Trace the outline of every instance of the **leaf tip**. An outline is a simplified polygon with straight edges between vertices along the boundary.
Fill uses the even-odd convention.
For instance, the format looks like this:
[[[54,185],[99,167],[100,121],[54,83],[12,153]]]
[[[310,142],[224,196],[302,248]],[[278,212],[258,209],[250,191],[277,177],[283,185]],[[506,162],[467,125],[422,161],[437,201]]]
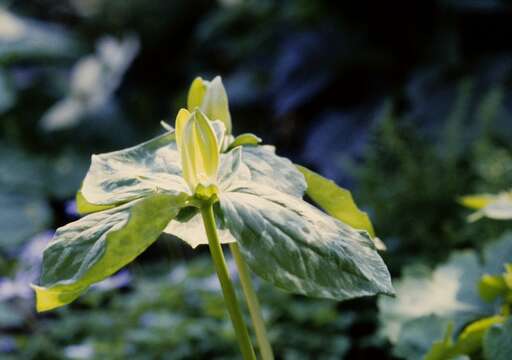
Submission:
[[[36,301],[36,311],[39,313],[49,311],[62,306],[66,305],[70,303],[74,300],[80,295],[81,291],[66,291],[53,288],[48,288],[43,286],[39,286],[34,284],[30,284],[30,287],[35,291]]]

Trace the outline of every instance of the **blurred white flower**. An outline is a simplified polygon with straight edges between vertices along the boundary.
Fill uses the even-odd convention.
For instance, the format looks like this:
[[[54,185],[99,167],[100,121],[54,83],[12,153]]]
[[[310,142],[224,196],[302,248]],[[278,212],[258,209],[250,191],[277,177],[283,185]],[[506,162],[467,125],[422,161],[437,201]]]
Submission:
[[[46,22],[18,16],[7,9],[5,4],[0,4],[0,57],[7,56],[8,60],[21,57],[36,58],[41,56],[46,57],[70,57],[74,55],[77,49],[76,42],[72,35],[64,28],[60,26]]]
[[[139,51],[139,43],[138,38],[132,35],[119,41],[112,37],[104,37],[97,42],[95,54],[86,56],[77,62],[71,71],[69,95],[52,106],[44,115],[42,119],[42,127],[47,130],[57,130],[71,127],[78,124],[84,117],[95,114],[103,109],[111,99],[113,94],[118,88],[127,69]]]
[[[22,38],[26,30],[26,28],[22,20],[6,10],[7,9],[0,8],[0,41],[14,41]]]
[[[465,275],[464,268],[461,268],[458,262],[443,265],[434,270],[430,276],[425,275],[409,276],[394,282],[396,297],[392,298],[383,296],[379,298],[379,306],[383,333],[394,343],[398,340],[403,324],[408,320],[430,315],[445,316],[452,316],[456,313],[469,312],[475,309],[474,305],[462,302],[457,298],[464,283],[462,279]],[[469,256],[463,256],[459,259],[474,260]]]
[[[84,359],[89,359],[93,358],[95,353],[93,345],[89,343],[82,343],[84,344],[71,345],[64,348],[64,353],[66,357],[66,358],[79,360]]]

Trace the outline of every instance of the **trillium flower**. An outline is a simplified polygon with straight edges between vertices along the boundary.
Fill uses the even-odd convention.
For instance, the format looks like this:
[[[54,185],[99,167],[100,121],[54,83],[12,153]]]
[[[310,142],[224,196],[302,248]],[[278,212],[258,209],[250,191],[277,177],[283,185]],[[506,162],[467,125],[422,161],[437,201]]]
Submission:
[[[183,170],[183,176],[193,194],[200,187],[204,189],[212,188],[211,191],[215,192],[219,162],[220,151],[218,141],[213,128],[206,116],[199,109],[190,114],[187,110],[183,109],[177,114],[176,125],[176,142],[181,161],[181,165]],[[221,128],[221,137],[223,132]]]
[[[137,37],[131,35],[119,40],[109,36],[101,38],[97,44],[96,53],[80,59],[72,69],[69,88],[69,95],[65,97],[52,106],[44,115],[41,120],[41,124],[44,129],[49,131],[65,129],[76,125],[87,116],[96,115],[108,110],[108,106],[112,99],[113,95],[120,85],[123,77],[139,50],[139,41]]]
[[[224,124],[227,134],[230,135],[232,131],[231,115],[230,114],[227,94],[222,83],[220,76],[216,76],[212,81],[203,80],[201,77],[197,77],[192,83],[188,94],[187,105],[188,109],[192,111],[198,108],[202,111],[212,120],[219,120]]]
[[[247,133],[231,140],[231,120],[221,79],[210,82],[195,79],[189,95],[189,110],[179,110],[176,121],[176,128],[144,143],[127,149],[93,156],[90,168],[77,195],[77,210],[86,216],[57,230],[54,238],[44,252],[42,274],[39,285],[35,286],[38,311],[49,310],[72,302],[91,285],[111,275],[133,260],[157,239],[162,232],[173,234],[194,248],[199,245],[208,243],[200,212],[205,200],[215,204],[213,210],[220,243],[237,243],[242,257],[253,272],[281,289],[299,294],[341,300],[380,293],[393,294],[389,272],[377,251],[369,218],[355,206],[349,192],[309,170],[295,165],[287,159],[276,155],[274,147],[261,144],[256,136]],[[302,199],[306,192],[316,203],[325,208],[326,213]]]
[[[188,94],[187,107],[190,112],[199,109],[212,121],[218,121],[222,123],[224,127],[222,138],[219,138],[219,146],[222,151],[229,150],[241,145],[256,145],[261,143],[261,139],[255,135],[250,133],[242,134],[234,138],[232,134],[232,128],[231,115],[229,109],[228,97],[220,76],[216,76],[212,81],[205,80],[200,77],[195,78],[191,85]]]

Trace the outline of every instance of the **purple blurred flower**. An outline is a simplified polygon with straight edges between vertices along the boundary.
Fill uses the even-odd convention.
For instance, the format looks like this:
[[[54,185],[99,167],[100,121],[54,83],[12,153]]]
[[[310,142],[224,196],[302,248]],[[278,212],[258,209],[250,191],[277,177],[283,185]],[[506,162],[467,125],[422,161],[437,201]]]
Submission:
[[[17,349],[16,348],[16,342],[14,338],[10,336],[1,336],[0,339],[0,353],[8,353],[12,352]]]
[[[33,292],[29,285],[37,280],[39,275],[42,258],[43,250],[51,239],[54,233],[53,231],[46,231],[35,236],[20,252],[17,270],[13,277],[6,277],[0,278],[0,301],[8,300],[17,298],[26,299],[33,299]]]
[[[104,291],[108,291],[116,289],[127,286],[132,281],[132,276],[129,271],[125,269],[110,277],[109,277],[102,281],[92,286],[92,288],[97,290]]]
[[[74,218],[76,219],[80,217],[80,215],[77,210],[77,206],[76,201],[74,198],[73,200],[66,201],[64,210],[66,215],[72,218]]]

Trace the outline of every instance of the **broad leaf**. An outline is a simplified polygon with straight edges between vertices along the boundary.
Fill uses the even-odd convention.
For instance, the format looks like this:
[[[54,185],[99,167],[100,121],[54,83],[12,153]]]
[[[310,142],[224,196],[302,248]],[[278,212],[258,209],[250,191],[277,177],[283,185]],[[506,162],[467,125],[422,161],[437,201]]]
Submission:
[[[82,195],[87,202],[97,205],[115,205],[153,194],[163,192],[173,194],[188,191],[188,187],[181,176],[181,169],[179,157],[176,146],[174,133],[167,133],[136,146],[118,151],[93,156],[90,168],[84,180],[81,190]]]
[[[296,166],[304,176],[307,183],[307,195],[325,211],[332,216],[354,228],[367,231],[373,238],[375,234],[372,224],[367,214],[358,208],[354,201],[351,193],[347,190],[337,186],[334,182],[302,166]]]
[[[171,219],[177,215],[179,211],[186,203],[188,196],[184,194],[174,195],[158,194],[143,199],[133,201],[121,206],[92,214],[58,229],[53,240],[44,251],[42,273],[39,286],[34,286],[37,298],[37,311],[46,311],[70,303],[92,284],[102,280],[114,273],[134,259],[156,240]]]
[[[249,266],[255,273],[282,289],[310,296],[330,298],[340,300],[380,293],[390,294],[394,293],[388,271],[370,239],[294,196],[277,191],[273,188],[249,182],[241,182],[229,192],[222,193],[220,202],[227,227],[238,241],[241,251]]]
[[[82,214],[91,213],[107,209],[135,198],[141,198],[157,192],[172,193],[189,191],[185,182],[181,177],[181,167],[175,141],[174,133],[167,133],[134,147],[110,153],[93,156],[91,167],[76,198],[78,211]],[[220,166],[218,174],[219,189],[227,189],[234,180],[249,179],[251,175],[248,166],[243,163],[241,159],[242,148],[240,147],[221,155]],[[165,232],[178,237],[194,248],[201,244],[209,244],[204,234],[204,228],[199,216],[194,219],[190,218],[185,221],[178,219],[172,221],[165,227]],[[220,234],[222,243],[234,242],[233,238],[228,232],[221,229]],[[269,155],[269,162],[278,157]],[[257,178],[262,178],[265,174],[258,174]],[[274,181],[279,181],[280,177],[275,177]]]
[[[158,192],[167,192],[173,194],[190,191],[182,177],[182,170],[176,145],[174,133],[169,132],[133,147],[117,151],[93,156],[90,168],[82,185],[80,199],[85,208],[78,211],[86,213],[94,210],[93,205],[116,205]],[[306,189],[304,178],[288,159],[277,156],[273,146],[242,146],[245,178],[249,176],[254,181],[264,185],[272,186],[281,191],[301,197]],[[219,172],[219,176],[226,177],[226,169],[232,168],[231,161],[240,161],[235,158],[222,156]]]
[[[509,317],[505,323],[501,325],[495,325],[488,329],[484,336],[483,343],[483,348],[484,358],[487,360],[509,360],[512,353],[512,317]]]
[[[208,239],[206,235],[202,218],[200,214],[198,214],[185,221],[179,221],[178,219],[172,220],[164,230],[163,232],[176,236],[193,248],[195,248],[200,245],[208,245]],[[217,229],[220,240],[220,242],[224,244],[229,243],[236,242],[236,240],[231,234],[229,230],[222,228],[222,224],[217,220],[218,229]]]
[[[276,190],[301,198],[306,190],[307,186],[303,175],[297,169],[290,160],[276,155],[274,146],[265,145],[261,146],[243,146],[242,160],[246,164],[250,171],[252,181],[261,185],[272,187]]]

